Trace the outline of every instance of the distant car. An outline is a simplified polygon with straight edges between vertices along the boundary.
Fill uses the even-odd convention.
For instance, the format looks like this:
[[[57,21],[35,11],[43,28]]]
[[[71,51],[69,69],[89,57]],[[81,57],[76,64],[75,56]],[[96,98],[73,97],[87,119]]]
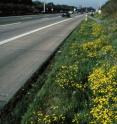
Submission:
[[[72,14],[73,14],[73,11],[70,11],[67,13]]]
[[[63,12],[62,17],[69,17],[67,18],[71,17],[70,13],[68,12],[65,13],[64,14]]]

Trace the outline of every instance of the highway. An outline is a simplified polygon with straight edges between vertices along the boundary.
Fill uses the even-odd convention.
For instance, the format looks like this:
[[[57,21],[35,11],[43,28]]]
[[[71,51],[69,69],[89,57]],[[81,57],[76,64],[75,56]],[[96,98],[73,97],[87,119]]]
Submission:
[[[73,30],[84,18],[84,16],[82,15],[78,15],[71,18],[63,18],[59,15],[55,15],[57,16],[47,16],[43,18],[33,18],[33,16],[31,16],[32,18],[28,20],[22,21],[18,20],[14,22],[10,23],[7,22],[1,25],[0,26],[0,108],[3,108],[14,96],[17,92],[36,71],[42,66],[44,62],[48,60],[48,59],[55,51],[64,40]],[[9,16],[8,21],[10,17]]]
[[[61,15],[59,14],[40,14],[38,15],[31,15],[17,16],[12,16],[4,17],[0,17],[0,25],[14,23],[23,22],[33,20],[39,19],[38,20],[42,18],[45,18],[50,17],[48,18],[53,17],[55,17]]]

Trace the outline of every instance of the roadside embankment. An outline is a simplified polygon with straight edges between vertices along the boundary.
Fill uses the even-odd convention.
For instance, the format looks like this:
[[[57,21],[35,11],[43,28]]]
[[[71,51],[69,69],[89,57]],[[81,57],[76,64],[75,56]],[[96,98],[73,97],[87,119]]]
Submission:
[[[117,41],[116,37],[117,31],[115,27],[116,23],[116,20],[113,21],[111,20],[106,21],[106,23],[102,24],[97,23],[91,20],[86,21],[88,22],[82,22],[80,29],[78,27],[65,42],[56,55],[54,59],[49,68],[48,75],[47,73],[45,83],[39,91],[36,96],[22,120],[22,124],[55,124],[53,123],[60,124],[76,124],[93,123],[97,124],[102,123],[112,123],[112,124],[116,123],[116,110],[117,96],[116,98],[117,89],[115,88],[117,83]]]

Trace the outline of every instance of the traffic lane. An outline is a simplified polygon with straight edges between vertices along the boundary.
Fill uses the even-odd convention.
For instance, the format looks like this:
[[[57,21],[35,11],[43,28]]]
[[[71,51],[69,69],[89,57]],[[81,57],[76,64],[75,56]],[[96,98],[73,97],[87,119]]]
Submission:
[[[47,31],[46,31],[47,28],[44,29],[46,30],[41,30],[38,32],[33,33],[35,34],[31,34],[32,37],[29,36],[31,35],[28,35],[24,37],[22,37],[20,38],[5,44],[1,45],[0,46],[0,68],[2,68],[4,63],[5,64],[6,64],[10,62],[16,58],[19,54],[20,53],[16,51],[20,51],[25,52],[25,51],[30,49],[34,46],[37,46],[39,44],[40,47],[41,46],[41,48],[44,49],[43,46],[40,45],[44,44],[46,40],[49,38],[55,37],[56,35],[60,35],[61,33],[61,29],[60,32],[55,32],[51,33],[51,31],[49,34],[49,32],[46,34]],[[34,36],[32,35],[36,35],[36,37]],[[37,40],[36,42],[36,38],[38,38]],[[59,27],[61,28],[60,24]],[[54,28],[52,27],[49,28],[53,28],[51,30]],[[47,36],[49,37],[47,39]],[[49,49],[52,50],[52,49],[53,48]],[[22,40],[19,39],[24,39]],[[63,30],[65,30],[64,28]],[[42,42],[43,40],[44,42]],[[22,54],[24,54],[23,52]]]
[[[22,27],[26,25],[27,26],[34,25],[39,26],[36,24],[39,24],[46,21],[52,20],[56,20],[62,17],[58,16],[56,17],[46,18],[42,18],[38,20],[35,20],[35,19],[31,21],[21,22],[14,23],[2,25],[0,25],[0,28],[1,34],[3,30],[5,32],[6,31],[7,32],[8,31],[19,27],[19,29],[22,25]]]
[[[43,18],[47,18],[48,16],[48,18],[52,17],[56,17],[60,15],[61,14],[40,14],[38,15],[31,15],[17,16],[12,16],[4,17],[0,17],[0,25],[13,23],[22,22],[28,21],[35,20]]]
[[[24,84],[33,74],[48,58],[62,42],[71,31],[81,22],[82,18],[75,18],[71,20],[52,27],[50,27],[41,31],[35,33],[21,38],[16,40],[0,46],[0,53],[2,57],[0,59],[1,68],[0,71],[0,95],[1,93],[0,98],[2,102],[9,101],[14,95]]]
[[[63,20],[65,19],[61,17],[54,17],[52,18],[44,18],[40,20],[35,20],[22,23],[19,23],[14,25],[4,26],[0,26],[0,42],[9,38],[16,36],[20,34],[26,33],[27,32],[38,28],[43,27],[50,24]]]

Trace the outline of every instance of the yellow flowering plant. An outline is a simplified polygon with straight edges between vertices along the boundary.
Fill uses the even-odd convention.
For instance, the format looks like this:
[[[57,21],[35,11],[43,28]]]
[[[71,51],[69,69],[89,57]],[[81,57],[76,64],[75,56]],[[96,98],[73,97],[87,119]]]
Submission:
[[[117,99],[116,95],[117,93],[117,89],[115,88],[117,84],[117,65],[114,65],[105,69],[105,65],[101,67],[99,67],[94,69],[92,73],[90,74],[88,79],[90,88],[92,90],[92,94],[93,92],[91,103],[92,101],[92,107],[90,113],[92,117],[93,122],[97,123],[96,124],[100,123],[103,124],[103,123],[107,124],[114,123],[116,121],[116,114],[117,112],[115,107],[113,108],[117,103]]]

